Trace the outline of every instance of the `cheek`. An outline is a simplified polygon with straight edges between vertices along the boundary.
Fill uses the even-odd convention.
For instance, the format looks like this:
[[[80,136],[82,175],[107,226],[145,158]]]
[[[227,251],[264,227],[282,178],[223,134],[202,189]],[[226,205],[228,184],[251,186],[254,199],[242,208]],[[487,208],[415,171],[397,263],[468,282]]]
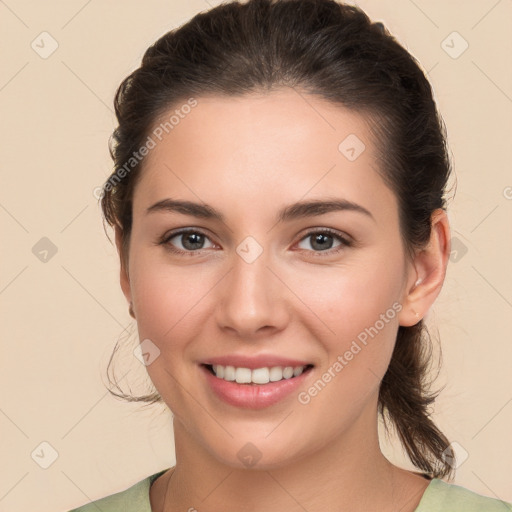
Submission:
[[[218,280],[218,275],[212,272],[209,276],[197,266],[173,266],[159,258],[151,258],[141,252],[139,256],[133,258],[132,285],[132,293],[137,319],[138,336],[141,341],[148,339],[159,349],[158,356],[146,369],[152,381],[162,397],[173,412],[180,411],[187,400],[182,383],[196,378],[189,374],[197,369],[191,363],[195,341],[205,339],[205,323],[211,315],[211,301],[208,295]]]
[[[398,300],[400,293],[400,274],[398,266],[393,267],[386,263],[382,257],[363,264],[329,269],[325,272],[306,273],[299,279],[296,274],[294,281],[301,284],[296,290],[298,295],[313,314],[311,323],[328,356],[328,366],[341,356],[347,366],[370,368],[377,376],[382,376],[387,368],[393,349],[398,327],[398,314],[402,307]]]
[[[191,267],[187,268],[172,267],[161,262],[149,261],[145,262],[141,259],[134,264],[132,289],[140,336],[152,339],[158,340],[162,343],[173,339],[178,340],[182,338],[176,334],[186,328],[189,336],[194,332],[194,319],[199,313],[201,309],[201,301],[209,288],[208,283],[199,270],[191,270]]]
[[[356,266],[343,266],[312,272],[298,272],[289,278],[293,280],[295,293],[311,311],[329,328],[337,334],[345,332],[353,332],[354,328],[363,328],[373,324],[381,315],[385,313],[400,296],[400,274],[392,268],[375,264],[363,264]]]
[[[142,258],[133,273],[133,293],[139,339],[144,340],[149,339],[159,350],[158,357],[145,368],[152,382],[173,414],[187,425],[195,411],[190,409],[190,398],[187,393],[187,383],[196,377],[190,375],[192,365],[182,363],[189,360],[189,347],[193,345],[192,341],[201,339],[204,322],[203,312],[205,295],[208,286],[202,273],[159,263],[143,263]]]
[[[376,400],[380,383],[388,368],[394,348],[398,326],[398,314],[402,306],[396,301],[396,284],[392,281],[384,282],[377,272],[373,275],[369,274],[374,280],[374,285],[369,288],[370,280],[358,279],[358,275],[354,272],[336,279],[316,280],[317,292],[311,295],[308,304],[309,308],[316,313],[314,322],[317,330],[318,339],[326,356],[322,364],[318,377],[309,388],[304,389],[300,398],[302,403],[310,402],[316,411],[323,411],[320,415],[324,424],[322,428],[326,436],[330,434],[335,435],[339,425],[350,425],[366,407],[370,401]]]

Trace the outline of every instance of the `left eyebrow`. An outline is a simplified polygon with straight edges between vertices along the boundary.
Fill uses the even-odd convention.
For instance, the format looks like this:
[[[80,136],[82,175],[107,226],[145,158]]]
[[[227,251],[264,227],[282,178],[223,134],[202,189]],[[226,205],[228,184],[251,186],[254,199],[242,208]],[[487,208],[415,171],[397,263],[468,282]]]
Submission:
[[[374,217],[370,211],[358,204],[348,200],[335,198],[328,200],[322,199],[298,202],[294,204],[287,206],[281,210],[278,215],[278,221],[281,222],[293,220],[301,218],[316,216],[337,211],[352,211],[364,214],[376,222]]]
[[[375,219],[371,212],[362,206],[349,200],[336,198],[327,200],[321,199],[299,202],[286,206],[279,211],[277,216],[278,222],[284,222],[309,217],[317,216],[337,211],[352,211],[364,214],[370,218],[375,222]],[[175,212],[196,217],[216,220],[224,222],[224,215],[210,205],[181,200],[174,200],[169,198],[159,201],[146,209],[146,214],[154,212]]]

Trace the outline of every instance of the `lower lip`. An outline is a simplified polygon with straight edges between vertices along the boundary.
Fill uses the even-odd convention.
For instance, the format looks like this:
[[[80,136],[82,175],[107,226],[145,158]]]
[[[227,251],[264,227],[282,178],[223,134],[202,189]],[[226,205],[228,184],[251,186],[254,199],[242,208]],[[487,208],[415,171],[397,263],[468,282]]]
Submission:
[[[260,409],[274,405],[298,389],[311,372],[312,367],[305,371],[299,376],[275,382],[270,382],[266,384],[240,384],[235,381],[228,381],[218,378],[210,372],[207,367],[200,365],[201,370],[205,376],[208,383],[211,388],[220,399],[235,407],[251,409]]]

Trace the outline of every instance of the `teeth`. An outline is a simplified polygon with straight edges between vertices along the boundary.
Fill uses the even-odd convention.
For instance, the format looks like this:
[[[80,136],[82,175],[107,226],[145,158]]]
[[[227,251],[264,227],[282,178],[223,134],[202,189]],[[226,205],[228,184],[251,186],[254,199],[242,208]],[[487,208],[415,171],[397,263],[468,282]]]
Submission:
[[[283,379],[283,368],[281,367],[274,367],[269,369],[269,380],[273,382],[278,381]]]
[[[222,370],[222,368],[223,368],[224,374],[223,378],[227,381],[234,381],[235,379],[235,368],[232,366],[227,366],[225,367],[221,367],[221,370],[219,371],[219,375]],[[221,365],[217,365],[218,368]]]
[[[251,370],[246,368],[236,368],[235,374],[236,378],[235,377],[236,382],[240,384],[247,383],[251,383]]]
[[[251,375],[251,382],[258,384],[267,384],[269,381],[269,369],[267,368],[258,368],[260,369],[256,369],[252,370]]]
[[[298,376],[302,374],[305,367],[301,366],[297,367],[295,367],[293,371],[293,375],[294,377]]]
[[[251,370],[248,368],[236,368],[232,366],[212,365],[213,371],[217,377],[229,381],[235,381],[240,384],[266,384],[270,382],[276,382],[285,379],[296,377],[302,374],[306,366],[289,367],[264,367]]]

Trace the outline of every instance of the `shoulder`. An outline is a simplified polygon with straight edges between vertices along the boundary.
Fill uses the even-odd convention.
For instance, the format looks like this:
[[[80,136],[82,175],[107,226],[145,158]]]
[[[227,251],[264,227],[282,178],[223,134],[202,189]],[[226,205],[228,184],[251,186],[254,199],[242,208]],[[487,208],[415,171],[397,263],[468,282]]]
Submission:
[[[130,487],[124,490],[83,505],[68,512],[98,512],[99,509],[103,512],[151,512],[149,496],[149,491],[151,484],[167,470],[164,470],[147,477],[139,481]]]
[[[427,488],[415,512],[440,512],[444,511],[449,512],[512,512],[512,504],[501,500],[484,496],[458,485],[445,482],[439,479],[433,479]]]

